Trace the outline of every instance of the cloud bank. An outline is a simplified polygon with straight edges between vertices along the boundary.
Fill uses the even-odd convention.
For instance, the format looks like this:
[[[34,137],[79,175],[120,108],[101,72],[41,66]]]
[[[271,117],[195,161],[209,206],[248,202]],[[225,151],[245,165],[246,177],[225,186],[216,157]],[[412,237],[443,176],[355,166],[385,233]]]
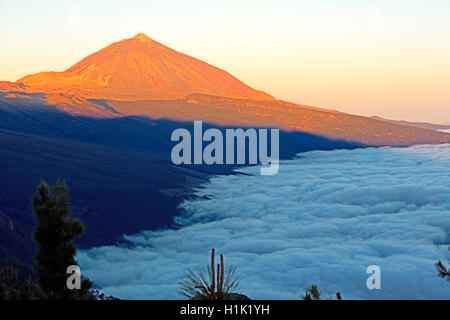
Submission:
[[[224,254],[226,265],[237,265],[242,278],[239,291],[254,299],[297,299],[311,283],[317,284],[327,298],[339,290],[345,299],[450,299],[450,284],[438,277],[433,264],[439,259],[449,261],[450,205],[450,145],[402,148],[374,148],[351,150],[317,151],[300,154],[297,160],[281,161],[279,173],[274,176],[261,176],[257,167],[239,170],[251,175],[219,176],[197,191],[198,196],[208,196],[210,200],[191,200],[181,204],[187,214],[176,219],[177,229],[149,231],[127,237],[128,246],[103,246],[80,252],[78,256],[82,271],[109,294],[128,299],[179,299],[178,282],[188,268],[195,269],[204,267],[208,263],[211,247]],[[366,286],[366,268],[370,265],[379,265],[381,269],[381,290],[369,290]]]

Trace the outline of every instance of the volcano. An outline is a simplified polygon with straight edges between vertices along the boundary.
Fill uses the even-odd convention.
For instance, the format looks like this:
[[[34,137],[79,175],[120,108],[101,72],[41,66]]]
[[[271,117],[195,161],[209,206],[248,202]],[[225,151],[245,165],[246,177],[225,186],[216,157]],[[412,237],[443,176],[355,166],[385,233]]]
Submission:
[[[277,100],[267,93],[253,89],[225,71],[197,59],[171,49],[141,33],[134,37],[116,42],[89,56],[62,72],[43,72],[26,76],[13,83],[0,82],[0,92],[5,92],[2,98],[7,105],[19,105],[40,103],[72,115],[102,118],[112,118],[130,116],[142,116],[154,119],[166,119],[184,122],[198,120],[222,126],[257,127],[273,127],[292,132],[302,132],[329,139],[355,143],[367,146],[405,146],[420,144],[450,143],[450,134],[377,119],[347,114],[335,111]]]
[[[63,72],[42,72],[21,78],[17,82],[30,86],[34,89],[50,93],[55,92],[62,92],[72,94],[80,94],[88,98],[103,98],[119,100],[154,100],[183,98],[195,93],[234,98],[242,98],[260,100],[273,100],[274,98],[268,94],[251,88],[227,72],[202,61],[171,49],[141,33],[131,38],[116,42],[82,60]]]

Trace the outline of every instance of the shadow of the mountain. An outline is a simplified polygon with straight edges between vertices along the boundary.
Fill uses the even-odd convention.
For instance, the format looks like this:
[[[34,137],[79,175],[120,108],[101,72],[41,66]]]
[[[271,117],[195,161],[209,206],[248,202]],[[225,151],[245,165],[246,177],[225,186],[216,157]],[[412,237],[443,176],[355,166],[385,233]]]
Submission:
[[[171,226],[173,216],[180,213],[177,207],[182,199],[188,197],[193,187],[207,181],[209,175],[219,173],[231,173],[235,166],[219,165],[174,166],[170,161],[170,152],[175,143],[170,141],[172,131],[178,128],[193,130],[193,123],[167,120],[155,120],[141,116],[131,116],[116,118],[95,118],[71,115],[48,105],[25,103],[10,105],[0,102],[0,170],[2,181],[0,188],[0,211],[12,219],[15,226],[15,239],[22,244],[11,243],[11,237],[0,237],[0,256],[13,256],[27,261],[34,249],[31,239],[31,234],[34,223],[31,207],[31,198],[41,178],[52,184],[59,178],[66,180],[69,185],[74,215],[81,218],[88,232],[76,242],[81,247],[112,244],[118,241],[122,235]],[[341,141],[335,141],[301,132],[289,133],[280,131],[280,159],[290,158],[301,152],[313,150],[329,150],[339,148],[354,148],[359,146]],[[205,130],[211,127],[222,128],[204,123]],[[0,233],[7,232],[0,227]]]
[[[51,105],[33,105],[23,104],[11,106],[5,106],[0,103],[0,129],[8,130],[45,137],[100,144],[106,146],[133,151],[149,153],[163,159],[170,160],[170,151],[174,144],[170,142],[171,133],[178,128],[185,128],[193,133],[193,122],[183,122],[164,119],[155,120],[145,116],[129,116],[110,118],[98,118],[82,116],[75,116],[64,112]],[[280,131],[280,156],[284,158],[291,157],[300,152],[315,150],[329,150],[339,148],[350,148],[361,146],[360,144],[326,138],[302,132],[290,132]],[[224,131],[226,127],[204,123],[204,130],[213,127]]]

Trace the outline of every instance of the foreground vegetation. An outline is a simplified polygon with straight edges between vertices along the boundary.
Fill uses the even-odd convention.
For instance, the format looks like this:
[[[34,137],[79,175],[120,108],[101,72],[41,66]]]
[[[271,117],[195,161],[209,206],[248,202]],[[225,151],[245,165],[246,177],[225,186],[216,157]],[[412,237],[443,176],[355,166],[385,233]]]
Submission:
[[[0,300],[40,300],[44,299],[57,300],[100,300],[113,298],[107,297],[95,290],[91,290],[92,282],[85,278],[81,279],[79,288],[71,289],[67,286],[68,276],[67,270],[69,266],[77,267],[77,263],[75,259],[77,249],[72,241],[83,234],[84,228],[80,220],[70,216],[70,210],[68,190],[65,182],[57,181],[52,189],[42,180],[33,198],[32,205],[37,222],[34,232],[34,239],[40,249],[35,257],[34,265],[21,264],[16,262],[12,262],[5,259],[0,261]]]
[[[224,258],[222,254],[220,256],[220,262],[217,266],[217,273],[215,269],[215,249],[212,249],[211,258],[211,263],[207,266],[205,271],[201,270],[196,272],[189,270],[186,272],[185,279],[180,282],[180,286],[179,293],[189,299],[194,300],[248,300],[248,298],[244,295],[233,292],[238,287],[240,278],[237,274],[236,267],[232,266],[229,269],[225,270]]]

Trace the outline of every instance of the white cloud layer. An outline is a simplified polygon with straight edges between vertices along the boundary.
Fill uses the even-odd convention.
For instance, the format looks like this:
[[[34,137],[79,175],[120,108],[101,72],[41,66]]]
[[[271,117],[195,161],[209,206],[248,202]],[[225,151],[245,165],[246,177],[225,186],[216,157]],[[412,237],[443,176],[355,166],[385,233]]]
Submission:
[[[374,148],[353,150],[317,151],[300,154],[298,159],[281,162],[279,173],[274,176],[261,176],[257,167],[240,170],[251,175],[218,176],[196,193],[200,196],[207,195],[211,200],[194,200],[183,203],[188,215],[177,219],[178,229],[150,231],[127,237],[131,244],[126,247],[104,246],[80,252],[78,258],[83,272],[109,294],[128,299],[178,299],[178,282],[187,268],[195,269],[204,267],[208,263],[211,247],[224,254],[226,265],[237,265],[242,278],[239,291],[254,299],[297,299],[311,283],[317,284],[326,297],[332,297],[338,289],[346,299],[450,299],[450,283],[438,277],[434,265],[437,260],[449,261],[450,205],[450,145],[402,148]],[[366,286],[366,268],[370,265],[379,265],[381,269],[381,290],[369,290]]]

